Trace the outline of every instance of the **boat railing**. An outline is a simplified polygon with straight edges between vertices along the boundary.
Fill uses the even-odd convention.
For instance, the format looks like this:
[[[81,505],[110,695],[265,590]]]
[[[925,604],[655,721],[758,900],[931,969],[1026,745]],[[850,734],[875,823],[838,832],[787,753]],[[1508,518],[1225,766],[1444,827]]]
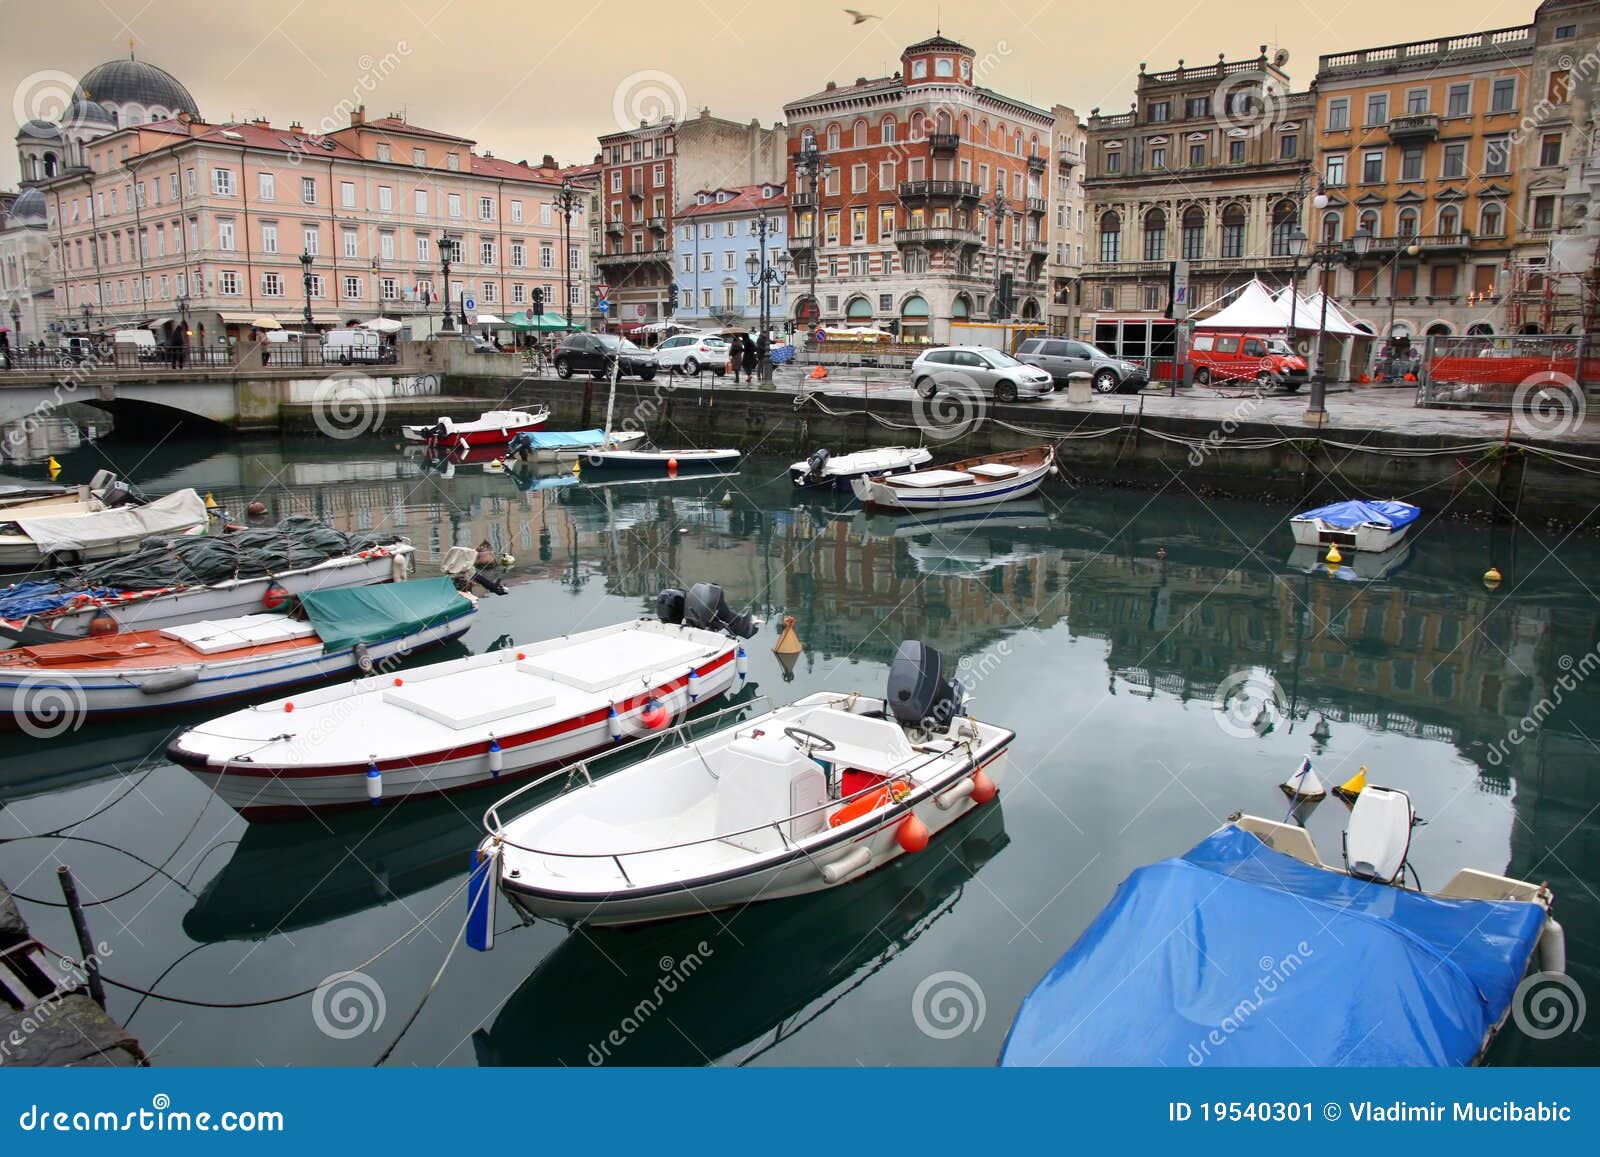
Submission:
[[[639,737],[626,743],[617,744],[601,752],[562,766],[525,784],[498,800],[486,810],[482,823],[488,835],[503,839],[504,822],[499,812],[513,801],[550,783],[564,778],[571,782],[580,777],[587,787],[595,782],[589,766],[596,761],[610,759],[620,753],[675,737],[679,743],[683,743],[689,729],[720,718],[746,711],[764,702],[771,708],[769,696],[761,694],[742,702],[699,714],[688,713],[669,728]]]
[[[588,852],[554,851],[521,844],[510,838],[498,827],[490,828],[490,834],[500,846],[529,854],[572,860],[610,860],[630,888],[633,884],[622,859],[662,854],[772,831],[778,837],[782,850],[806,852],[801,843],[794,840],[784,830],[784,826],[809,817],[843,807],[881,790],[891,783],[903,781],[910,786],[907,799],[920,794],[914,780],[917,773],[966,747],[970,762],[977,763],[972,741],[979,738],[976,721],[969,718],[964,722],[972,728],[969,736],[951,737],[951,745],[942,751],[928,752],[923,760],[913,765],[897,768],[883,779],[847,796],[831,798],[814,807],[747,828],[665,845],[617,852]],[[849,822],[872,817],[879,809],[873,808]],[[932,795],[932,787],[923,785],[920,795]],[[556,772],[544,778],[543,782],[562,773]],[[531,783],[522,790],[537,786]]]

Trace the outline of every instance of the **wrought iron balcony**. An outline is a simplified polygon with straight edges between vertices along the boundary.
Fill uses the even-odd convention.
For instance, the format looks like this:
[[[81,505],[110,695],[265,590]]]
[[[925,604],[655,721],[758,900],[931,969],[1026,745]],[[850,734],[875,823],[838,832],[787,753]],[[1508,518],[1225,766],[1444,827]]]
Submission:
[[[935,153],[950,153],[958,150],[960,143],[959,133],[931,133],[928,137],[930,150]]]
[[[975,201],[981,198],[982,192],[978,185],[969,182],[949,180],[921,180],[900,182],[899,195],[902,199],[962,199]]]
[[[1391,118],[1388,123],[1387,128],[1389,138],[1393,143],[1414,142],[1430,142],[1438,138],[1440,127],[1440,117],[1436,114],[1427,113],[1407,115]]]
[[[667,227],[665,216],[652,216],[647,218],[645,223],[647,228],[653,232],[664,233]]]
[[[947,246],[945,245],[978,246],[983,242],[976,229],[948,226],[900,228],[893,237],[897,245]]]
[[[1049,159],[1044,155],[1035,153],[1031,154],[1027,157],[1027,164],[1030,171],[1037,172],[1042,172],[1046,167]]]

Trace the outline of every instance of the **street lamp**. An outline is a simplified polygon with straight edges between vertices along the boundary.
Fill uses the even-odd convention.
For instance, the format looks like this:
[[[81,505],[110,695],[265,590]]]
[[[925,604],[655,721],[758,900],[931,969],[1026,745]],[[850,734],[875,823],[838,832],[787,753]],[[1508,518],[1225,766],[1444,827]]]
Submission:
[[[1292,259],[1291,274],[1291,303],[1288,336],[1290,348],[1298,353],[1296,341],[1297,329],[1298,282],[1300,274],[1300,261],[1305,256],[1309,241],[1301,219],[1301,207],[1309,190],[1310,168],[1302,168],[1292,193],[1293,229],[1288,240],[1290,255]],[[1312,207],[1318,211],[1325,209],[1329,203],[1329,197],[1319,183],[1318,190],[1312,198]]]
[[[816,320],[821,323],[820,306],[816,287],[819,263],[818,256],[818,230],[821,217],[818,196],[819,182],[830,172],[826,155],[818,149],[814,133],[807,133],[801,151],[795,156],[796,175],[806,180],[809,194],[810,226],[808,237],[809,288],[808,294],[812,307],[817,313]]]
[[[1365,228],[1360,228],[1352,235],[1347,246],[1338,242],[1328,242],[1317,245],[1308,257],[1309,265],[1321,268],[1320,286],[1321,302],[1315,349],[1315,365],[1312,372],[1311,393],[1305,417],[1306,424],[1320,427],[1326,423],[1325,397],[1326,385],[1323,347],[1329,300],[1328,274],[1332,267],[1356,264],[1369,250],[1373,235]]]
[[[571,218],[579,207],[581,198],[570,177],[563,179],[559,191],[555,196],[553,204],[562,215],[564,248],[563,265],[565,272],[565,306],[563,312],[566,318],[566,332],[571,332],[572,326],[571,320],[573,301],[572,287],[571,236]]]
[[[763,388],[770,387],[772,382],[772,369],[770,359],[770,286],[783,286],[787,281],[791,259],[787,252],[781,252],[776,259],[776,269],[769,266],[767,254],[767,239],[775,229],[765,210],[761,209],[757,216],[755,233],[758,243],[759,258],[754,254],[747,255],[745,267],[751,286],[758,289],[760,297],[759,315],[761,328],[758,350],[764,345],[765,351],[760,358],[760,369]]]
[[[1397,263],[1402,256],[1415,257],[1420,253],[1420,245],[1414,241],[1410,244],[1398,249],[1386,264],[1388,269],[1391,304],[1388,327],[1386,333],[1386,340],[1389,345],[1391,365],[1394,357],[1393,347],[1395,338],[1397,299]]]
[[[454,333],[454,320],[451,308],[450,291],[450,273],[452,242],[448,234],[442,234],[438,242],[441,256],[442,274],[442,282],[440,298],[443,308],[443,321],[440,332]]]
[[[1012,211],[1002,188],[997,187],[989,207],[994,220],[995,232],[995,286],[989,315],[996,320],[1003,320],[1009,317],[1009,296],[1006,292],[1003,268],[1003,224]]]
[[[313,316],[311,296],[312,292],[312,276],[311,271],[313,258],[308,249],[302,252],[299,259],[302,266],[304,298],[303,324],[302,333],[310,337],[314,332]]]

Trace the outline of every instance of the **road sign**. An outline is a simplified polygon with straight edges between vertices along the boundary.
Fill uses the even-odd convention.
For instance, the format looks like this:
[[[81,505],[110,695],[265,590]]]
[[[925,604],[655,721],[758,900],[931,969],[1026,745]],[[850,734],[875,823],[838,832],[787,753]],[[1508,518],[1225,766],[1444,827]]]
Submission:
[[[464,295],[461,300],[461,310],[469,325],[477,324],[477,310],[475,297],[468,295]]]
[[[609,314],[610,309],[610,303],[606,300],[603,299],[598,302],[597,309],[603,315]]]
[[[596,293],[599,300],[603,302],[607,300],[609,296],[610,288],[609,284],[605,283],[599,283],[596,287]]]
[[[1189,263],[1185,260],[1178,260],[1171,263],[1170,270],[1170,306],[1169,317],[1173,320],[1181,321],[1187,319],[1191,304],[1189,298]]]
[[[645,304],[641,303],[635,306],[635,316],[642,319],[647,316],[647,308]]]
[[[821,343],[826,342],[828,336],[825,329],[819,327],[814,332],[813,337],[816,342]]]

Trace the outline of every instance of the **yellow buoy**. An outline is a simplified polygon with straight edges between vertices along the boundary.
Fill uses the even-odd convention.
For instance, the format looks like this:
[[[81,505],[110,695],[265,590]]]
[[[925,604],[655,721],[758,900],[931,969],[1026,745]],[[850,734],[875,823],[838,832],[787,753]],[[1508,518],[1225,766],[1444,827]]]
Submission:
[[[62,471],[62,467],[58,461],[52,456],[47,459],[48,472],[52,481],[56,479]]]
[[[1483,581],[1486,587],[1492,589],[1498,586],[1503,580],[1503,576],[1496,567],[1492,566],[1487,570],[1483,576]]]
[[[1328,564],[1337,565],[1342,563],[1343,559],[1342,555],[1338,549],[1337,544],[1330,544],[1325,560]]]
[[[207,510],[213,510],[219,506],[212,493],[208,491],[204,497],[204,505]]]
[[[1353,803],[1367,784],[1366,773],[1368,768],[1363,764],[1355,775],[1334,789],[1334,794],[1348,803]]]
[[[774,653],[780,655],[798,655],[803,652],[803,647],[794,628],[795,620],[793,616],[785,616],[783,630],[773,648]]]

